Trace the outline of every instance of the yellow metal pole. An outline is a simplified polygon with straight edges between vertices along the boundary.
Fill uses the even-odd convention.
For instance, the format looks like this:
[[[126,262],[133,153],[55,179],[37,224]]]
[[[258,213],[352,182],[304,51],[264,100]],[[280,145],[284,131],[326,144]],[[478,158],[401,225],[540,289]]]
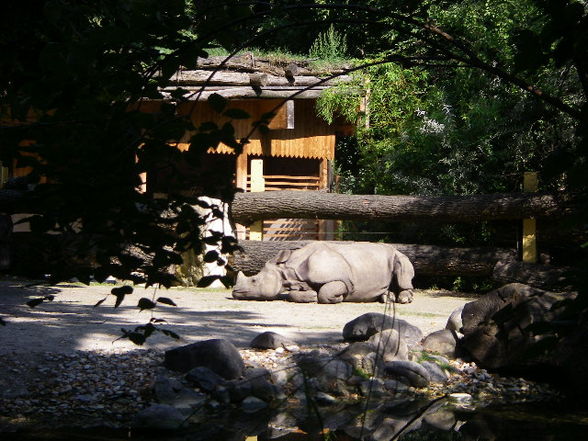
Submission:
[[[522,261],[528,263],[537,263],[536,225],[536,221],[533,217],[529,219],[523,219],[522,248]],[[536,192],[538,189],[538,176],[537,172],[525,172],[523,179],[523,192]]]
[[[251,159],[251,183],[250,187],[252,192],[261,192],[265,191],[265,181],[263,175],[263,159]],[[263,238],[263,220],[258,221],[250,225],[249,230],[250,230],[249,235],[250,240],[254,240],[261,241]]]

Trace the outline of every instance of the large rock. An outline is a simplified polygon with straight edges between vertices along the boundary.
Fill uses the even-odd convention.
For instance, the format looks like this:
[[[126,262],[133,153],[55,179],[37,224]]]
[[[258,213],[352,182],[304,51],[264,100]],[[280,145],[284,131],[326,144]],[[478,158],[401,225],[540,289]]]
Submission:
[[[449,317],[445,327],[444,328],[459,334],[461,336],[462,328],[463,324],[462,317],[463,310],[465,305],[462,305],[454,310]]]
[[[242,358],[235,346],[227,340],[223,339],[212,339],[198,342],[166,351],[164,364],[168,369],[180,372],[187,372],[195,367],[202,366],[206,367],[222,377],[229,380],[238,378],[243,375],[245,366]]]
[[[427,369],[416,362],[408,361],[393,361],[385,364],[385,372],[386,376],[394,378],[412,386],[418,388],[426,387],[429,383],[431,378]]]
[[[443,329],[432,333],[425,337],[422,342],[422,347],[425,351],[435,353],[452,358],[456,356],[456,348],[458,340],[455,332],[448,329]]]
[[[516,283],[504,286],[485,295],[479,299],[465,305],[462,314],[464,336],[460,341],[459,347],[466,351],[481,367],[492,369],[517,369],[553,363],[549,356],[533,354],[533,349],[543,337],[540,333],[533,332],[533,328],[542,327],[557,318],[563,311],[559,302],[567,298],[573,298],[575,294],[558,294]]]
[[[395,329],[388,329],[371,336],[367,341],[352,343],[339,357],[348,362],[353,366],[355,370],[371,375],[381,372],[383,367],[383,363],[395,360],[408,360],[408,348],[405,341],[401,338]]]
[[[173,430],[176,430],[180,428],[186,420],[186,416],[179,410],[172,406],[163,404],[154,404],[149,407],[138,412],[135,416],[132,422],[132,426],[137,429]]]
[[[192,369],[187,373],[185,378],[189,383],[198,388],[207,392],[211,392],[215,390],[218,386],[222,386],[226,383],[225,379],[208,368],[203,366],[199,366]]]
[[[156,379],[154,386],[154,393],[155,397],[159,403],[172,406],[178,409],[187,409],[196,408],[202,406],[206,400],[206,396],[186,387],[179,381],[175,379],[171,379],[161,375],[159,375]]]
[[[349,322],[344,326],[343,333],[344,340],[349,341],[366,341],[373,335],[387,329],[395,329],[410,347],[419,342],[423,336],[422,332],[418,327],[414,326],[403,320],[392,316],[385,315],[380,313],[371,312],[362,315]]]
[[[297,365],[301,372],[295,379],[300,383],[299,386],[305,386],[310,385],[318,390],[329,394],[338,395],[347,395],[350,393],[348,381],[353,375],[353,370],[352,365],[338,357],[316,350],[309,353],[296,354],[294,358]]]

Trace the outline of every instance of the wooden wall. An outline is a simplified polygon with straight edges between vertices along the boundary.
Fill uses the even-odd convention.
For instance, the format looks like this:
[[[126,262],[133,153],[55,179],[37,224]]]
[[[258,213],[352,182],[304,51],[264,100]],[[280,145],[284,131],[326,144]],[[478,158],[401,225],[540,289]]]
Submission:
[[[305,158],[317,158],[334,159],[335,142],[334,129],[316,115],[315,106],[315,100],[297,100],[294,104],[294,128],[270,130],[267,134],[262,134],[256,131],[252,134],[244,152],[248,155]],[[241,138],[250,134],[252,127],[252,122],[259,120],[263,114],[271,111],[281,104],[284,100],[263,100],[240,100],[230,101],[229,108],[239,108],[249,113],[251,119],[239,120],[231,120],[236,132],[236,138]],[[212,121],[222,125],[230,120],[216,112],[205,102],[191,102],[179,105],[179,113],[190,115],[195,125],[207,121]],[[232,149],[222,146],[215,151],[219,153],[231,153]],[[188,142],[188,135],[183,141]]]

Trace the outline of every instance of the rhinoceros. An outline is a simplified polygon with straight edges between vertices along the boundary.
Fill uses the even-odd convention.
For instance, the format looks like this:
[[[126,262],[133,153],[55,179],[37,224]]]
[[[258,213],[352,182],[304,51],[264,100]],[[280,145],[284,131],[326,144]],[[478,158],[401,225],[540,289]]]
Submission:
[[[360,243],[356,242],[347,244],[322,242],[316,242],[295,250],[283,250],[273,259],[267,262],[262,270],[256,275],[248,277],[239,271],[232,294],[235,299],[252,300],[270,300],[281,298],[296,302],[313,302],[324,303],[384,301],[390,293],[394,294],[397,303],[410,303],[413,298],[413,286],[414,268],[408,258],[390,245],[378,243]]]

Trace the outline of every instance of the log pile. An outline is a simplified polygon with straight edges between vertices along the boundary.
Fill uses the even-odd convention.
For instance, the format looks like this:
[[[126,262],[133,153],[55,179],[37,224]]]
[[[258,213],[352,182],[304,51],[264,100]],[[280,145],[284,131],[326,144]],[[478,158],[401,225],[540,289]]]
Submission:
[[[436,275],[491,276],[495,265],[500,261],[513,261],[516,257],[516,250],[489,248],[451,248],[423,245],[399,244],[389,244],[406,255],[414,265],[417,274],[429,276]],[[238,242],[244,251],[235,253],[231,265],[236,271],[242,271],[248,275],[254,274],[260,271],[266,262],[274,257],[282,250],[290,250],[299,249],[313,241],[244,241]]]
[[[182,70],[173,75],[170,79],[170,85],[162,90],[165,96],[180,86],[187,91],[186,96],[192,100],[201,101],[207,100],[211,94],[216,93],[228,99],[253,98],[265,98],[286,99],[294,96],[298,99],[316,99],[327,88],[341,82],[347,82],[350,78],[346,73],[347,66],[332,69],[328,71],[312,69],[307,61],[277,60],[272,60],[265,58],[257,58],[252,54],[244,54],[228,59],[221,57],[198,58],[197,69]]]

